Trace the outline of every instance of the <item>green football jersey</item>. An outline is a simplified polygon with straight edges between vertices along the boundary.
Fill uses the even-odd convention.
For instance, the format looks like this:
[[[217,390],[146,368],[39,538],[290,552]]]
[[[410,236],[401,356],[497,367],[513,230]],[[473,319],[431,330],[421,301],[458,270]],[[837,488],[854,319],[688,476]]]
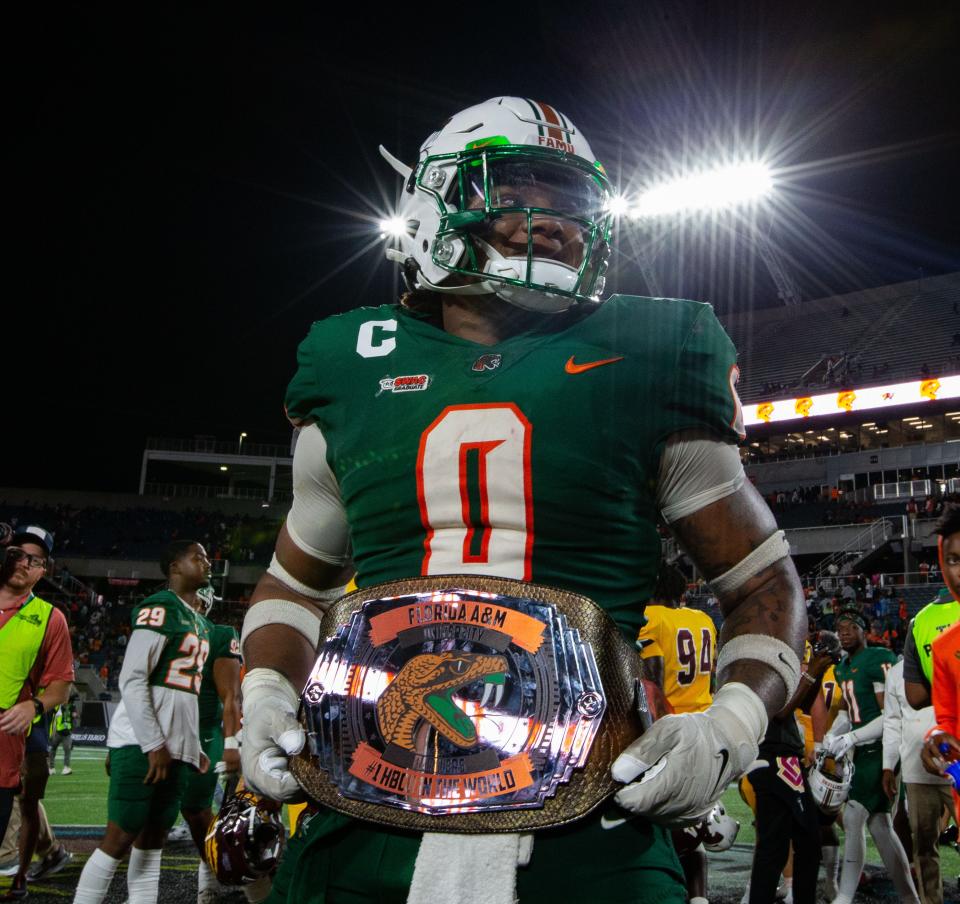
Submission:
[[[882,710],[877,700],[875,685],[879,685],[882,691],[886,673],[897,661],[897,656],[888,649],[880,647],[865,647],[852,657],[846,655],[835,668],[836,677],[841,689],[851,723],[854,728],[870,722],[877,717],[882,715]]]
[[[734,443],[742,433],[742,417],[736,391],[735,349],[708,305],[691,301],[615,296],[578,320],[554,332],[527,332],[488,347],[454,336],[398,305],[359,309],[315,323],[298,351],[299,367],[287,391],[286,408],[293,420],[317,422],[327,442],[327,456],[348,514],[358,586],[426,574],[477,573],[532,581],[583,593],[607,609],[632,640],[642,622],[642,604],[650,597],[660,557],[656,495],[659,462],[666,437],[686,428],[703,429]]]
[[[210,650],[209,631],[209,622],[180,599],[176,594],[169,590],[163,590],[145,599],[132,613],[131,625],[134,631],[147,629],[165,635],[168,641],[157,664],[150,673],[149,680],[150,685],[179,690],[199,695],[201,686],[203,668]]]
[[[217,659],[226,658],[241,660],[239,641],[237,630],[230,626],[208,622],[209,626],[210,651],[203,667],[202,683],[199,698],[199,721],[201,730],[209,726],[219,724],[222,718],[223,709],[213,675],[214,665]]]

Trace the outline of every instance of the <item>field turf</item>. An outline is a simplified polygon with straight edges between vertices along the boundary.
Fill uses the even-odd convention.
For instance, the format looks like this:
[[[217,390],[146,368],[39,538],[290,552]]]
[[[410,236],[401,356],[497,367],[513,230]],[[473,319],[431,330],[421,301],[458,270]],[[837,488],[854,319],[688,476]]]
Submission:
[[[83,864],[101,836],[106,821],[108,780],[104,770],[105,749],[75,748],[72,759],[73,775],[62,776],[62,751],[57,758],[58,774],[51,775],[44,801],[49,818],[74,854],[74,859],[62,872],[39,884],[30,886],[29,901],[38,904],[70,901]],[[752,815],[735,788],[729,788],[723,799],[727,812],[742,824],[735,848],[725,854],[711,855],[711,904],[737,904],[749,869],[750,851],[754,838]],[[159,902],[190,902],[195,900],[198,857],[191,842],[170,843],[164,852]],[[941,848],[941,862],[947,902],[958,902],[957,879],[960,874],[960,857],[953,849]],[[858,893],[857,900],[867,902],[894,900],[889,882],[882,878],[875,883],[875,892]],[[104,904],[121,904],[126,898],[125,866],[120,868]],[[877,869],[881,859],[868,835],[868,874],[882,875]],[[238,904],[246,900],[238,889],[226,890],[221,900]],[[0,878],[0,891],[8,887],[10,880]]]

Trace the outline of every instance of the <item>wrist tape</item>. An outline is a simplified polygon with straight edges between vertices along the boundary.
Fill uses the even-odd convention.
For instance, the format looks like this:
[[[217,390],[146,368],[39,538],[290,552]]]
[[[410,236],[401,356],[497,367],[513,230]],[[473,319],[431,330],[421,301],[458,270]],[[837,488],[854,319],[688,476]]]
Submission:
[[[756,660],[769,666],[779,675],[786,689],[786,701],[792,697],[799,683],[800,663],[796,653],[784,642],[768,635],[754,634],[743,634],[726,642],[720,652],[716,664],[718,679],[722,672],[736,661],[743,659]]]

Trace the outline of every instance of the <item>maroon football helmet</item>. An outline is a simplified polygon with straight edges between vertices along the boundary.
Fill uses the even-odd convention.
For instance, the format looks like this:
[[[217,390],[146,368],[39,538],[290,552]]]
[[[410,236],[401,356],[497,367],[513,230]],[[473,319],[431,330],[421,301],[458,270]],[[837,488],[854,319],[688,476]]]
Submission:
[[[218,814],[211,822],[205,838],[205,859],[223,885],[240,885],[251,882],[271,873],[279,862],[285,841],[285,831],[278,807],[248,790],[242,790],[225,798]]]

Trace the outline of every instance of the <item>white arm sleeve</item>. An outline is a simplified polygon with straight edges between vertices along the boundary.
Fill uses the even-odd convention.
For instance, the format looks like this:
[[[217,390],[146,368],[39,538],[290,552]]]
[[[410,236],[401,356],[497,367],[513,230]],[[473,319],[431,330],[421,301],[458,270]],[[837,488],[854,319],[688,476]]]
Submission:
[[[882,720],[882,768],[893,770],[900,758],[900,749],[902,729],[902,713],[900,703],[895,686],[897,679],[895,672],[900,670],[895,667],[887,673],[887,688],[884,700],[884,706]],[[900,679],[902,685],[902,675]]]
[[[166,740],[155,711],[149,683],[149,676],[159,660],[167,641],[166,636],[157,632],[143,629],[131,632],[124,657],[118,682],[125,709],[138,742],[143,752],[147,753],[162,746]]]
[[[851,732],[858,746],[870,743],[877,740],[881,739],[883,732],[884,717],[881,715]]]
[[[344,565],[351,558],[349,528],[337,481],[328,464],[326,454],[326,442],[318,426],[313,424],[300,430],[293,458],[293,503],[286,521],[287,530],[294,543],[305,553],[329,564]]]
[[[739,490],[744,482],[745,476],[737,447],[705,433],[687,431],[669,436],[660,463],[657,493],[657,502],[665,520],[671,523]]]

